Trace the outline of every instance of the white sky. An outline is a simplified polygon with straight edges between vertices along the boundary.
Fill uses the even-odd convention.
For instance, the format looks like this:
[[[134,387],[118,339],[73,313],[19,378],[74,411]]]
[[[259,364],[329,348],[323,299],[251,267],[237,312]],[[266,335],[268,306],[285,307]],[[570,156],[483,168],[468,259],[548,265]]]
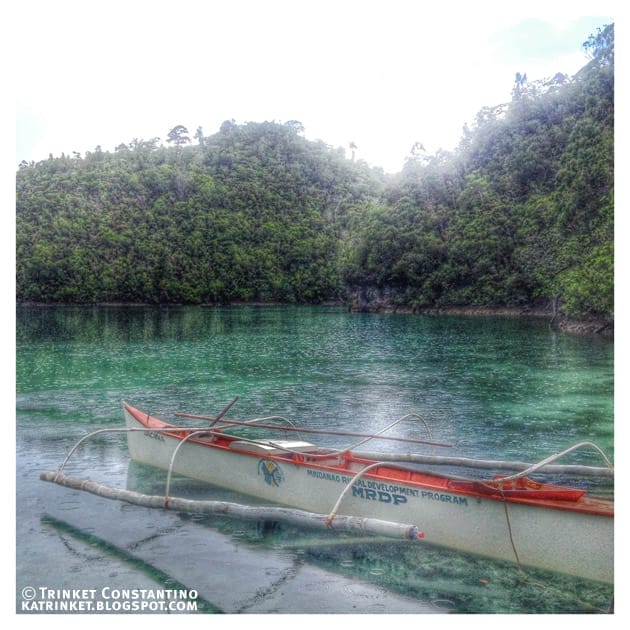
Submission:
[[[524,3],[495,2],[358,1],[205,0],[80,2],[23,0],[14,4],[12,25],[16,95],[16,162],[46,159],[51,154],[92,151],[98,144],[106,151],[133,139],[165,138],[169,130],[180,123],[193,135],[199,125],[207,136],[217,132],[223,121],[301,120],[307,138],[346,148],[352,140],[358,145],[357,157],[391,172],[399,171],[414,142],[421,141],[429,153],[457,146],[464,123],[471,123],[480,107],[508,101],[516,72],[526,72],[530,81],[563,72],[573,74],[587,62],[580,45],[596,28],[613,21],[616,2]]]

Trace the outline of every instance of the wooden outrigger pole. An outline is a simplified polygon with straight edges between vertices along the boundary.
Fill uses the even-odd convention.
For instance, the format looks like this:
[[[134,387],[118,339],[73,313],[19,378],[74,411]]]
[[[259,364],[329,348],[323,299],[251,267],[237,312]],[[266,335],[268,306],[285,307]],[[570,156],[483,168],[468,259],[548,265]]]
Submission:
[[[414,541],[424,538],[424,532],[420,531],[416,525],[386,521],[381,519],[344,515],[334,515],[318,514],[293,508],[269,506],[252,506],[223,501],[196,500],[157,495],[148,495],[125,489],[114,488],[91,481],[67,476],[59,472],[45,471],[40,474],[40,480],[54,483],[71,489],[84,491],[107,499],[120,501],[143,507],[207,515],[217,515],[250,520],[276,520],[299,526],[309,527],[314,529],[344,531]]]
[[[344,431],[338,431],[318,429],[312,429],[300,427],[258,423],[254,424],[250,421],[244,421],[230,420],[222,418],[221,423],[227,425],[231,425],[252,427],[275,430],[323,435],[341,436],[385,440],[451,448],[451,444],[428,440],[409,438],[402,438],[377,434],[368,434],[356,432]],[[174,416],[189,419],[215,422],[215,417],[209,416],[177,412]]]
[[[389,453],[361,451],[353,450],[354,455],[366,459],[378,459],[389,462],[419,464],[435,466],[442,466],[461,467],[475,469],[516,471],[528,469],[533,466],[532,462],[475,459],[464,457],[451,457],[405,453]],[[605,467],[574,464],[547,464],[540,467],[537,471],[552,474],[577,475],[597,477],[614,478],[614,469],[611,464]]]

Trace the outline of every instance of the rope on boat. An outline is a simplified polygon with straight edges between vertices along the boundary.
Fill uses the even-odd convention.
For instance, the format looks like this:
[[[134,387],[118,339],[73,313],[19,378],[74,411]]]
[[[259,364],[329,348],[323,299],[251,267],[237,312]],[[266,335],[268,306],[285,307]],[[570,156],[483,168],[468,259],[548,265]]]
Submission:
[[[515,541],[514,540],[511,522],[508,509],[508,502],[503,492],[503,488],[500,488],[503,504],[507,528],[508,528],[508,532],[510,544],[515,557],[515,561],[517,565],[520,574],[524,574]]]
[[[330,531],[328,516],[291,508],[267,506],[252,506],[222,501],[196,500],[173,497],[165,504],[165,497],[157,495],[147,495],[129,490],[114,488],[88,480],[73,478],[59,472],[44,471],[40,475],[40,479],[73,489],[85,491],[104,498],[120,501],[149,508],[164,509],[207,515],[220,515],[249,520],[273,520],[286,522],[293,525]],[[398,523],[371,518],[341,515],[334,518],[334,530],[340,530],[412,541],[425,537],[416,525]]]

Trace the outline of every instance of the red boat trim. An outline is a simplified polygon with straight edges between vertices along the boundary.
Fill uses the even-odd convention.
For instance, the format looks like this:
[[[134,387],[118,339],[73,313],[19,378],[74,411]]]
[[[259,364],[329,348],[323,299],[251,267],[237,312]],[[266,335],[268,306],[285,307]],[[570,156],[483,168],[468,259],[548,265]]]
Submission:
[[[418,488],[451,493],[484,500],[496,500],[512,503],[610,517],[614,516],[614,503],[609,500],[586,496],[584,490],[535,482],[529,479],[521,480],[516,484],[510,482],[503,488],[500,478],[484,481],[457,481],[387,464],[383,464],[364,476],[373,480],[402,483]],[[282,462],[291,461],[294,465],[345,474],[358,472],[359,468],[376,463],[374,461],[356,457],[350,451],[334,457],[344,463],[337,464],[323,463],[316,458],[309,458],[307,454],[266,454],[265,458]],[[259,453],[230,448],[230,443],[242,439],[237,436],[221,435],[221,430],[212,428],[212,435],[189,438],[188,442],[215,449],[228,450],[233,453],[254,458],[260,457]],[[173,431],[165,431],[161,434],[180,441],[189,434],[189,430],[179,430],[177,426],[154,417],[124,403],[124,407],[139,423],[148,428],[165,428],[172,427]]]

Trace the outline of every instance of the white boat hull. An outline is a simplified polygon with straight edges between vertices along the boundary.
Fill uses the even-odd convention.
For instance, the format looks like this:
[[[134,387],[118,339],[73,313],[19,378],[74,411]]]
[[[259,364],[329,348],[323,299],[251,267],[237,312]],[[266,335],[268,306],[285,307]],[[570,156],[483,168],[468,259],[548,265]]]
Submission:
[[[521,564],[609,583],[613,583],[613,539],[614,519],[610,516],[521,504],[450,491],[438,491],[403,482],[383,482],[366,476],[356,481],[338,508],[340,514],[362,516],[415,525],[426,534],[426,542],[500,560],[516,562],[515,549]],[[282,505],[286,505],[318,513],[328,514],[355,473],[340,474],[320,463],[312,465],[271,459],[263,454],[254,454],[219,448],[189,441],[181,446],[174,461],[173,472]],[[128,444],[133,460],[168,470],[175,449],[181,440],[156,432],[128,432]],[[125,408],[126,423],[129,428],[144,428]]]

